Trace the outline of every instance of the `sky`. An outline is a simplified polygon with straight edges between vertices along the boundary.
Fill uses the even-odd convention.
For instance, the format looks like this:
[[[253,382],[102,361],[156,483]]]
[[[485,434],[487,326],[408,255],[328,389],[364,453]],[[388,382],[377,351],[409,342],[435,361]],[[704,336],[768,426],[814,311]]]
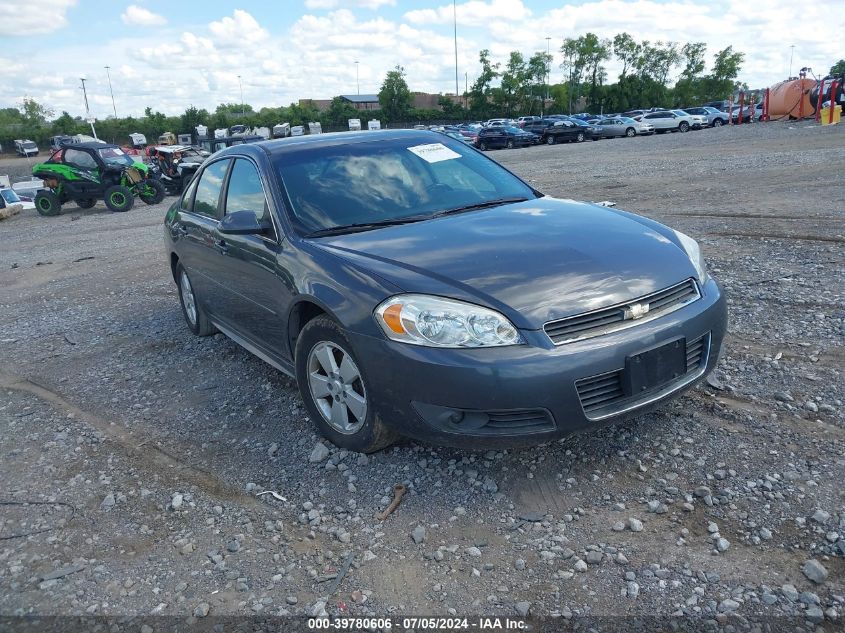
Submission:
[[[84,76],[93,117],[142,115],[146,106],[173,116],[192,106],[212,110],[221,102],[239,103],[241,99],[257,108],[287,105],[301,98],[327,99],[339,94],[377,93],[387,70],[402,64],[410,90],[439,93],[455,92],[455,59],[452,3],[447,0],[299,0],[253,1],[63,0],[0,0],[0,107],[17,107],[28,96],[58,113],[85,114],[79,79]],[[605,38],[626,30],[638,40],[686,42],[699,40],[708,43],[708,63],[716,51],[730,44],[747,55],[739,79],[754,88],[768,86],[788,76],[791,54],[793,74],[806,65],[821,77],[844,53],[840,43],[845,27],[845,0],[805,3],[788,0],[575,0],[456,0],[459,92],[479,73],[478,51],[488,48],[494,61],[504,62],[512,49],[527,55],[549,48],[552,52],[551,83],[563,82],[561,40],[591,31]],[[609,79],[614,82],[620,68],[615,62],[607,63]],[[109,66],[115,103],[113,109],[105,66]]]

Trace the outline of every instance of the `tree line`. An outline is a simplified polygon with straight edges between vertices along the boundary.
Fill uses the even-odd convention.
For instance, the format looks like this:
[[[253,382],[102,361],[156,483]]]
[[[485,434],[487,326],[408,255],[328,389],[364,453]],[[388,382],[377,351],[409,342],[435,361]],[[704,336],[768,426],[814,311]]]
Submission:
[[[385,125],[483,120],[496,116],[514,116],[583,111],[619,112],[635,108],[680,107],[726,98],[746,85],[736,81],[745,55],[729,46],[715,53],[708,72],[705,42],[686,43],[638,41],[625,32],[603,39],[591,33],[564,40],[562,47],[564,82],[548,84],[552,56],[540,51],[526,58],[520,51],[512,51],[503,65],[492,61],[488,50],[479,51],[481,73],[459,100],[441,95],[437,109],[412,108],[413,96],[407,84],[405,70],[399,65],[387,72],[378,95],[380,109],[361,111],[337,95],[324,112],[309,102],[255,110],[250,104],[220,103],[213,112],[191,106],[181,115],[170,117],[147,106],[142,117],[106,118],[95,123],[100,139],[126,144],[130,133],[142,132],[152,144],[163,132],[188,133],[201,123],[213,130],[241,123],[250,127],[271,127],[284,121],[297,126],[320,120],[325,131],[346,129],[348,118],[378,119]],[[90,127],[83,118],[64,111],[55,119],[52,109],[27,98],[16,108],[0,108],[0,143],[6,151],[12,151],[12,139],[29,138],[43,145],[50,136],[61,134],[90,134]],[[609,82],[606,64],[614,58],[622,68],[615,82]],[[845,60],[840,60],[830,68],[831,76],[845,74]],[[668,83],[675,70],[680,70],[673,86]]]

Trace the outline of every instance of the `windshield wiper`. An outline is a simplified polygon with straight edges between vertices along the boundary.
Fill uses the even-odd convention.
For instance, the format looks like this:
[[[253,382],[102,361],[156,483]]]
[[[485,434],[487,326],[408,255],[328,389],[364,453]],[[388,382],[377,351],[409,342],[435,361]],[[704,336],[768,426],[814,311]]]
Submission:
[[[502,198],[475,203],[465,205],[440,211],[430,217],[437,217],[491,207],[512,203],[523,202],[528,200],[528,198],[522,197],[512,197],[508,198]]]
[[[388,226],[392,226],[405,224],[422,221],[431,218],[431,215],[416,215],[393,219],[363,223],[357,223],[346,225],[326,228],[317,230],[307,234],[307,238],[336,235],[365,231]]]

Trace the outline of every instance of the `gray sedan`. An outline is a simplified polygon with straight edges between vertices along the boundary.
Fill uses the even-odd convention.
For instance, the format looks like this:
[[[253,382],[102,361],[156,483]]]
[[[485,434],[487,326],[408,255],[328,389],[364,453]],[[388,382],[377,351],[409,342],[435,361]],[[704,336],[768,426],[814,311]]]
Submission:
[[[357,452],[376,451],[403,435],[427,442],[479,449],[540,443],[642,413],[690,388],[716,366],[726,327],[726,302],[694,239],[641,215],[604,207],[546,196],[461,140],[428,131],[385,130],[314,135],[233,146],[213,155],[170,208],[164,221],[167,257],[188,329],[199,337],[219,331],[271,365],[296,378],[308,416],[321,434],[338,446]],[[179,388],[187,390],[198,372],[188,373]],[[295,441],[290,429],[278,431],[286,441]]]
[[[600,123],[603,137],[633,137],[638,135],[653,134],[655,129],[650,124],[639,122],[631,118],[625,117],[615,117],[601,120]]]

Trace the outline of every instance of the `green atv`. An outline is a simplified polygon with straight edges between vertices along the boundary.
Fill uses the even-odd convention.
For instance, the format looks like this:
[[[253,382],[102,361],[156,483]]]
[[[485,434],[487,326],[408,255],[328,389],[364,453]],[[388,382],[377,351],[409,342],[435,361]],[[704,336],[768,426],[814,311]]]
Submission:
[[[64,203],[73,200],[81,209],[88,209],[94,206],[99,199],[103,199],[107,207],[114,212],[124,212],[133,208],[135,196],[150,205],[161,203],[165,196],[165,189],[161,182],[151,176],[149,169],[144,163],[135,161],[118,146],[97,142],[64,145],[45,162],[35,165],[32,170],[34,176],[43,180],[46,188],[39,191],[34,199],[37,212],[44,216],[58,215]]]

